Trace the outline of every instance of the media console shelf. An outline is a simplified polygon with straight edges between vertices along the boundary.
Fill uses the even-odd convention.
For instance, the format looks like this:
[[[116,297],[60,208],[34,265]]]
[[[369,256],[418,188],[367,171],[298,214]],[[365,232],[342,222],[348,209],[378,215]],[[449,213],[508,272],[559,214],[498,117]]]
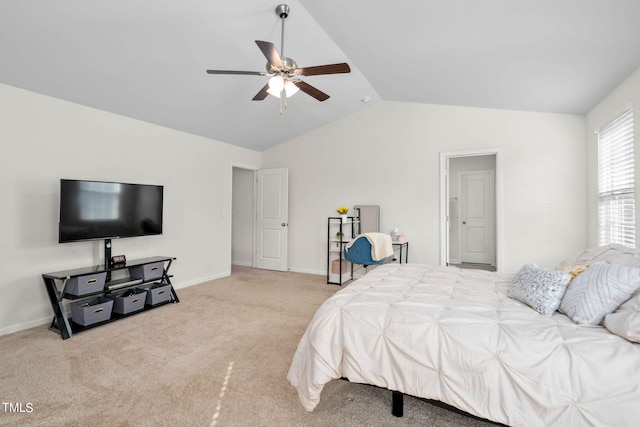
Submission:
[[[62,339],[68,339],[75,333],[121,319],[169,303],[178,303],[179,299],[170,281],[171,277],[168,272],[175,257],[156,256],[147,258],[127,261],[126,264],[109,266],[98,266],[47,273],[42,275],[47,292],[54,315],[50,329],[61,334]],[[75,322],[66,308],[64,300],[79,300],[100,297],[108,297],[120,292],[141,287],[146,284],[157,284],[168,287],[170,294],[168,300],[152,305],[146,304],[140,309],[124,314],[113,313],[108,319],[84,326]],[[106,276],[103,288],[94,292],[75,294],[79,292],[69,293],[67,287],[68,283],[74,279],[91,278],[86,282],[91,282],[95,279],[89,277],[102,274]],[[145,277],[147,266],[151,269],[163,268],[159,275],[155,273]],[[144,272],[143,277],[131,277],[126,274],[131,274],[132,270],[136,271],[140,270]],[[112,274],[124,276],[111,279]]]

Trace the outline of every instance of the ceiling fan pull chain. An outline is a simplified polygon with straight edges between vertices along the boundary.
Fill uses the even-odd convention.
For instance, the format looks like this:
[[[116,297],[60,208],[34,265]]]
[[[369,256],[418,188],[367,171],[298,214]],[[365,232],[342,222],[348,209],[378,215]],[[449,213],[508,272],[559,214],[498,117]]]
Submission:
[[[282,115],[284,111],[287,107],[286,94],[284,87],[283,88],[280,94],[280,114]]]

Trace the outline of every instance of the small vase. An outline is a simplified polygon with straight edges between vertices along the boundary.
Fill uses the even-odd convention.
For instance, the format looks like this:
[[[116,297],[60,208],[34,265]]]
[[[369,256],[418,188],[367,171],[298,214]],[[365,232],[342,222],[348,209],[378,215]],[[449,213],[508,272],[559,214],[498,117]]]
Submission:
[[[345,213],[344,215],[340,215],[342,223],[346,223],[348,219],[348,217]]]

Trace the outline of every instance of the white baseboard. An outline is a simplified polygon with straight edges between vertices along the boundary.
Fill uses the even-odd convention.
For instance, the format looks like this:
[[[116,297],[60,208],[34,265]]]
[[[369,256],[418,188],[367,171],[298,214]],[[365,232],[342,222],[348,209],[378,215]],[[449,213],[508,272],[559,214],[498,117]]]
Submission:
[[[43,325],[50,324],[54,316],[52,315],[46,317],[37,319],[27,322],[19,324],[13,325],[8,326],[0,329],[0,336],[22,331],[36,327],[42,326]]]
[[[6,326],[7,327],[0,328],[0,336],[6,335],[44,325],[49,324],[53,318],[53,314],[46,317],[32,320],[24,323]],[[184,282],[171,283],[175,289],[180,289],[217,279],[218,279],[230,276],[231,272],[227,271],[222,273],[204,277]]]
[[[44,325],[49,324],[53,318],[53,313],[51,315],[43,318],[35,319],[31,321],[19,324],[12,325],[0,328],[0,336],[6,335]],[[172,283],[173,287],[177,290],[210,281],[227,277],[231,275],[231,271],[229,270],[219,274],[197,278],[192,280]],[[295,272],[318,275],[326,275],[326,271],[290,268],[290,271]]]
[[[233,261],[232,259],[232,265],[235,265],[245,267],[253,267],[253,265],[251,261],[243,262]]]
[[[195,285],[214,280],[227,277],[231,275],[231,270],[219,274],[208,276],[203,277],[184,282],[172,283],[173,287],[176,289],[180,289]]]
[[[327,273],[326,270],[319,270],[301,269],[292,267],[288,269],[290,270],[289,271],[293,272],[309,274],[318,275],[322,275],[326,276]]]

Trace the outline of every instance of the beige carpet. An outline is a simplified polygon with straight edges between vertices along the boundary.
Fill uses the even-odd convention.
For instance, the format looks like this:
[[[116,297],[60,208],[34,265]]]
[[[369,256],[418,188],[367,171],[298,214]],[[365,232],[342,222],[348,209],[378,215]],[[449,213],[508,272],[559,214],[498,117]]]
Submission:
[[[323,276],[275,272],[234,267],[231,277],[177,290],[182,303],[169,305],[78,334],[65,341],[44,326],[0,337],[1,364],[0,369],[0,425],[23,426],[387,426],[483,426],[487,423],[447,411],[420,400],[405,396],[405,417],[394,418],[390,412],[391,393],[387,390],[335,380],[325,387],[320,404],[313,413],[304,412],[295,392],[286,379],[290,361],[300,338],[317,307],[340,287],[326,284]]]

